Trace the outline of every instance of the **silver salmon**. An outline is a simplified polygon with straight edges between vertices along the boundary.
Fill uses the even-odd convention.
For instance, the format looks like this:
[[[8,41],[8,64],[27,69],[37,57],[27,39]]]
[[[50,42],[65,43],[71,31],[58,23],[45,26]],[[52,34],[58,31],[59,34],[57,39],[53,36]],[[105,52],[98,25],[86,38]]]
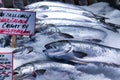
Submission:
[[[46,34],[57,32],[68,34],[72,36],[73,36],[74,39],[80,40],[85,39],[83,40],[87,40],[90,41],[88,40],[95,42],[93,41],[98,42],[105,41],[103,40],[107,37],[107,33],[105,31],[98,29],[88,27],[80,26],[54,26],[50,25],[52,26],[47,26],[47,29],[45,26],[44,29],[40,30],[41,33]]]
[[[49,11],[49,12],[53,11],[57,12],[58,11],[66,12],[73,13],[80,15],[86,16],[90,18],[96,18],[96,16],[91,12],[84,10],[77,10],[69,8],[69,9],[64,7],[58,6],[49,6],[45,5],[43,6],[42,6],[36,9],[30,9],[31,11],[35,11],[37,14],[42,12],[45,11]]]
[[[46,6],[57,6],[66,8],[70,9],[68,8],[73,9],[74,9],[78,10],[83,9],[75,5],[63,3],[61,2],[59,2],[55,1],[57,2],[47,1],[39,1],[41,2],[37,2],[26,6],[25,8],[28,9],[34,9]]]
[[[51,58],[62,59],[67,60],[78,63],[96,63],[94,62],[103,63],[110,64],[119,65],[120,67],[120,49],[110,47],[98,44],[86,42],[74,40],[60,40],[58,41],[52,42],[48,44],[45,45],[45,49],[46,48],[43,52],[48,56]]]
[[[34,72],[37,73],[35,74],[39,74],[40,77],[40,75],[44,74],[45,70],[53,70],[54,69],[58,71],[67,71],[71,70],[75,71],[76,70],[77,71],[75,67],[75,66],[69,64],[61,63],[50,61],[34,61],[32,62],[31,62],[24,64],[20,66],[15,69],[14,70],[14,75],[15,77],[19,77],[20,79],[19,80],[26,77],[31,75],[31,77]],[[35,75],[37,76],[38,76],[38,75]]]
[[[63,19],[68,19],[77,20],[83,22],[90,22],[97,23],[98,21],[94,18],[90,18],[83,15],[81,15],[70,12],[56,11],[58,12],[54,11],[43,11],[39,13],[36,15],[37,20],[38,19],[47,19],[51,18],[49,19],[54,18],[52,19],[56,18]]]
[[[45,19],[37,19],[39,20],[35,23],[41,26],[46,25],[50,25],[48,24],[52,25],[50,24],[55,25],[66,25],[79,26],[84,26],[95,27],[99,26],[97,27],[101,27],[101,24],[92,22],[87,21],[89,22],[85,21],[84,22],[82,21],[70,19],[66,19],[54,18],[48,18],[50,19],[47,18]]]

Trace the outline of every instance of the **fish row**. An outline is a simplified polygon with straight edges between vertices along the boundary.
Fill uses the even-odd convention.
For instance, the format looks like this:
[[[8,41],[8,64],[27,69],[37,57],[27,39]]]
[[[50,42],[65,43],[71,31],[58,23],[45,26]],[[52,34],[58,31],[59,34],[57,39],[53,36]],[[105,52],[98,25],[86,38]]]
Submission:
[[[36,12],[36,31],[40,31],[41,33],[45,33],[49,35],[50,34],[52,33],[56,34],[56,33],[63,37],[64,38],[73,38],[77,39],[82,40],[93,42],[98,42],[105,41],[103,40],[107,37],[107,33],[104,31],[106,27],[108,28],[109,27],[104,25],[97,20],[95,15],[89,11],[88,11],[84,9],[79,6],[71,5],[72,4],[67,4],[59,2],[42,1],[44,2],[40,2],[34,3],[30,5],[26,6],[26,9],[31,10]],[[54,37],[56,36],[51,36]]]
[[[57,40],[59,41],[52,42],[48,44],[45,45],[45,47],[46,49],[42,51],[48,56],[48,57],[63,60],[61,59],[77,63],[87,64],[88,63],[100,63],[109,64],[115,66],[119,66],[120,68],[120,58],[119,60],[120,54],[120,49],[106,46],[94,43],[87,42],[83,41],[73,40]]]
[[[105,25],[107,24],[102,24],[98,22],[103,20],[103,22],[105,18],[106,19],[104,16],[100,16],[93,13],[92,12],[85,9],[79,6],[74,5],[70,4],[67,4],[59,2],[43,1],[40,2],[38,2],[28,5],[27,7],[26,5],[26,10],[29,10],[34,11],[38,14],[36,14],[36,17],[39,21],[38,20],[37,25],[38,23],[40,24],[42,23],[47,24],[67,25],[76,25],[81,26],[85,25],[85,24],[81,24],[81,22],[88,22],[90,23],[85,23],[88,24],[88,26],[102,25],[104,27],[108,29],[111,27],[109,26]],[[65,21],[68,23],[65,24],[64,20]],[[113,30],[114,32],[113,26],[111,30]]]

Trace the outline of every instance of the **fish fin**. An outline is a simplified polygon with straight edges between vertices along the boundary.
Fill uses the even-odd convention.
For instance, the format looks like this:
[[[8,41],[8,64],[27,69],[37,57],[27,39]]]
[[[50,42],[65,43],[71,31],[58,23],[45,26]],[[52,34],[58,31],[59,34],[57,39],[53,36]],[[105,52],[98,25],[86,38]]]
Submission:
[[[35,73],[39,75],[43,75],[46,71],[46,69],[38,69],[40,70],[36,70]]]
[[[43,6],[39,6],[39,8],[43,8],[41,9],[45,10],[50,8],[46,5],[41,5]]]
[[[66,33],[61,33],[60,31],[60,34],[67,38],[75,38],[71,35]]]
[[[77,51],[73,50],[74,56],[78,58],[82,58],[87,56],[87,54],[83,52],[79,51]]]

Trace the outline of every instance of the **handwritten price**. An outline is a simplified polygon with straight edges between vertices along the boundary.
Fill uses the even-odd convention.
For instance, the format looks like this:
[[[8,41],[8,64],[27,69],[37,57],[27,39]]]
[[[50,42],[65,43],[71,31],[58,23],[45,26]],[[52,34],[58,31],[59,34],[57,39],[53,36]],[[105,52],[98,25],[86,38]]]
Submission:
[[[13,67],[10,65],[5,65],[5,66],[1,64],[0,63],[0,67],[5,68]]]

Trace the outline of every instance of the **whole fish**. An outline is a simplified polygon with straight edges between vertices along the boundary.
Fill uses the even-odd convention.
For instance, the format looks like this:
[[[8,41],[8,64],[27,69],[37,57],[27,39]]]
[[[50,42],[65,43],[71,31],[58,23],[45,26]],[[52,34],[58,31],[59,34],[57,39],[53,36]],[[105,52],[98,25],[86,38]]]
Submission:
[[[76,20],[71,19],[67,19],[53,18],[48,18],[50,19],[47,18],[45,19],[38,19],[36,23],[36,24],[41,26],[42,27],[44,25],[65,25],[78,26],[85,26],[94,27],[98,27],[96,28],[102,27],[101,24],[98,23],[88,22],[87,21],[83,22]]]
[[[69,64],[61,63],[50,61],[34,61],[32,62],[31,62],[24,64],[20,66],[15,69],[14,70],[14,76],[18,77],[22,77],[21,78],[27,75],[29,75],[33,73],[33,72],[40,71],[40,73],[42,69],[43,70],[53,69],[59,71],[67,71],[71,70],[75,71],[75,69],[76,71],[75,66]],[[41,72],[44,73],[43,71]]]
[[[37,2],[26,6],[25,8],[27,9],[31,9],[42,8],[40,7],[45,8],[47,8],[47,6],[57,6],[66,8],[70,9],[68,8],[73,9],[74,9],[78,10],[83,9],[75,5],[63,3],[61,2],[59,2],[55,1],[57,2],[47,1],[39,1],[41,2]]]
[[[57,11],[58,12],[54,11],[45,11],[38,13],[36,16],[37,19],[50,19],[48,18],[52,19],[50,18],[56,19],[54,18],[64,19],[68,19],[77,20],[83,22],[90,22],[97,23],[98,22],[95,18],[91,18],[81,15],[69,12]]]
[[[86,16],[90,18],[96,18],[96,16],[91,12],[84,10],[78,10],[72,9],[68,8],[70,9],[66,8],[57,6],[46,6],[48,5],[35,9],[32,10],[31,8],[31,10],[36,12],[37,14],[42,12],[45,11],[50,11],[48,12],[54,11],[55,12],[60,11],[65,12],[74,13],[80,15]]]
[[[49,37],[47,38],[59,39],[63,38],[61,39],[66,38],[73,38],[73,36],[67,33],[63,33],[55,31],[58,29],[54,28],[50,27],[52,28],[50,29],[54,31],[46,31],[49,29],[45,29],[48,27],[45,26],[43,27],[37,28],[36,31],[38,32],[35,32],[40,34],[38,35],[43,35]]]
[[[106,32],[99,29],[92,28],[88,27],[80,26],[51,26],[53,25],[49,26],[48,27],[41,30],[40,32],[45,34],[49,34],[55,32],[59,32],[71,35],[72,36],[74,36],[72,37],[78,40],[82,39],[86,40],[90,41],[88,40],[95,42],[93,41],[98,42],[100,42],[104,40],[107,36],[107,33]]]
[[[45,45],[45,49],[46,48],[43,52],[48,56],[51,58],[61,59],[70,61],[78,63],[97,63],[95,62],[102,63],[111,64],[120,66],[120,49],[110,47],[98,44],[86,42],[74,40],[61,40],[53,42],[52,42],[48,44]]]
[[[113,32],[118,32],[117,29],[116,29],[113,27],[108,26],[100,22],[94,23],[96,22],[91,22],[87,21],[89,22],[85,21],[82,21],[70,19],[66,19],[54,18],[46,18],[44,19],[37,19],[36,24],[36,29],[42,28],[43,27],[47,25],[49,26],[49,25],[62,26],[60,25],[65,26],[85,26],[99,29],[106,31],[107,30],[108,31],[109,30]]]

